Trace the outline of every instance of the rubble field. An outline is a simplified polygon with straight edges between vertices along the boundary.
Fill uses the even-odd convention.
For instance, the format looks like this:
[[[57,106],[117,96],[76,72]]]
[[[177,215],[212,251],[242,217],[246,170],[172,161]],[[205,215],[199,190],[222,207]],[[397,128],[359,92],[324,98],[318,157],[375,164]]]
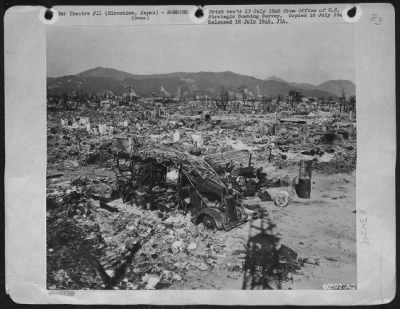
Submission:
[[[191,114],[189,103],[186,110],[171,110],[168,116],[152,112],[150,106],[137,104],[117,108],[103,113],[93,110],[48,113],[47,220],[47,289],[243,289],[248,266],[249,245],[259,231],[253,227],[263,226],[266,217],[269,225],[260,232],[275,238],[272,247],[279,251],[278,258],[285,258],[279,289],[322,289],[325,283],[357,283],[356,246],[356,123],[345,114],[335,116],[327,112],[281,118],[275,113],[259,115],[216,112],[206,117]],[[209,227],[206,221],[198,222],[186,201],[193,203],[193,198],[182,198],[179,182],[181,168],[191,183],[190,173],[206,174],[225,187],[224,192],[235,192],[242,213],[237,224],[221,229]],[[155,167],[164,164],[166,176],[158,169],[153,171],[156,182],[121,182],[122,174],[138,165],[132,158],[139,158],[138,149],[147,156],[140,163],[147,163],[155,149],[161,149]],[[214,203],[215,198],[201,191],[201,205]],[[287,193],[287,203],[282,204],[275,198],[282,189]],[[121,194],[125,185],[130,188],[129,194]],[[303,169],[307,161],[313,172]],[[123,164],[128,164],[129,168],[123,170]],[[303,196],[307,189],[310,196]],[[215,201],[215,208],[222,207]]]

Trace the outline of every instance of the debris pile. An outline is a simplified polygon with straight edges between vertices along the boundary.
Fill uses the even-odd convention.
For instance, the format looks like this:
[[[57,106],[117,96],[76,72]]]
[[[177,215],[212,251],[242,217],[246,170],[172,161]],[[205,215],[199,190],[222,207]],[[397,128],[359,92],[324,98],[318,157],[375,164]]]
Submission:
[[[100,207],[100,202],[92,199],[86,200],[83,195],[73,190],[54,203],[54,196],[48,198],[48,270],[48,288],[110,288],[104,281],[98,270],[93,267],[87,258],[88,254],[99,263],[106,273],[112,274],[123,261],[132,246],[142,242],[141,247],[135,254],[120,281],[116,282],[112,288],[131,289],[157,289],[169,287],[174,281],[184,280],[186,273],[190,270],[197,269],[203,271],[212,269],[216,265],[215,255],[223,251],[224,245],[220,243],[216,236],[202,225],[194,225],[191,221],[190,215],[185,215],[181,213],[171,213],[166,214],[159,211],[149,211],[129,205],[118,199],[108,204],[116,212]],[[84,255],[80,249],[83,245],[88,253]]]
[[[265,280],[279,274],[280,281],[285,280],[303,264],[310,261],[299,259],[294,251],[279,243],[279,237],[265,233],[252,239],[244,250],[248,238],[242,236],[237,243],[227,245],[227,238],[222,235],[233,229],[241,229],[251,216],[255,218],[270,204],[274,211],[284,211],[293,199],[313,199],[311,173],[305,178],[298,177],[298,167],[307,161],[315,174],[352,173],[356,167],[356,123],[345,113],[323,112],[316,107],[312,112],[299,114],[283,111],[255,113],[250,105],[241,111],[233,107],[226,110],[205,106],[199,111],[198,102],[158,102],[148,98],[108,108],[106,102],[99,108],[84,106],[68,111],[48,111],[47,227],[47,284],[50,289],[153,289],[175,288],[178,282],[184,286],[189,277],[214,272],[228,273],[232,278],[250,269],[257,285],[267,289]],[[270,256],[276,265],[273,270],[268,263],[262,265],[268,272],[257,279],[257,271],[248,260],[243,265],[240,259],[253,254],[247,251],[260,245],[266,250],[251,257],[266,263]]]

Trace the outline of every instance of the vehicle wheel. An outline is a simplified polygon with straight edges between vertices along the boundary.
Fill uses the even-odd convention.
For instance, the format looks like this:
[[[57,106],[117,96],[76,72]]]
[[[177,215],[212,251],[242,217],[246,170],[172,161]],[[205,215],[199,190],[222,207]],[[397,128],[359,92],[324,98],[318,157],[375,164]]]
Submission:
[[[274,198],[274,202],[277,207],[283,208],[287,206],[289,202],[289,192],[284,190],[280,191],[279,191]]]
[[[204,215],[202,221],[204,225],[206,228],[214,230],[216,228],[216,224],[214,218],[212,218],[212,217],[208,215]]]

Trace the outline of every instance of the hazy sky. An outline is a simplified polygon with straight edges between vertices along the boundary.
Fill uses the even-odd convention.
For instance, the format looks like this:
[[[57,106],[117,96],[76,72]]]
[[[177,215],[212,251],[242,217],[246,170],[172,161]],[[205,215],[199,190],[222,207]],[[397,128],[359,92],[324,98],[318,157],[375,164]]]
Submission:
[[[292,82],[308,82],[316,84],[331,79],[346,79],[354,81],[355,77],[354,48],[354,24],[316,24],[314,25],[251,25],[245,26],[223,25],[203,25],[137,26],[101,27],[97,26],[75,27],[49,26],[47,30],[47,74],[52,77],[78,73],[98,66],[114,68],[135,74],[152,74],[156,73],[214,71],[231,71],[260,78],[264,78],[274,75]]]

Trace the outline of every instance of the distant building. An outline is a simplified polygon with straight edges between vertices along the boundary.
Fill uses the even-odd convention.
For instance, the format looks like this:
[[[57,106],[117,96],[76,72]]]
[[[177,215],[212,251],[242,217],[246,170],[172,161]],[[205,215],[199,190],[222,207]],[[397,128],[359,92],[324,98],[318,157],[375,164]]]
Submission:
[[[79,120],[79,125],[84,126],[85,126],[90,123],[89,118],[90,117],[80,117]]]
[[[104,99],[106,100],[101,100],[100,102],[100,106],[103,108],[109,108],[111,105],[111,100],[109,99]]]

